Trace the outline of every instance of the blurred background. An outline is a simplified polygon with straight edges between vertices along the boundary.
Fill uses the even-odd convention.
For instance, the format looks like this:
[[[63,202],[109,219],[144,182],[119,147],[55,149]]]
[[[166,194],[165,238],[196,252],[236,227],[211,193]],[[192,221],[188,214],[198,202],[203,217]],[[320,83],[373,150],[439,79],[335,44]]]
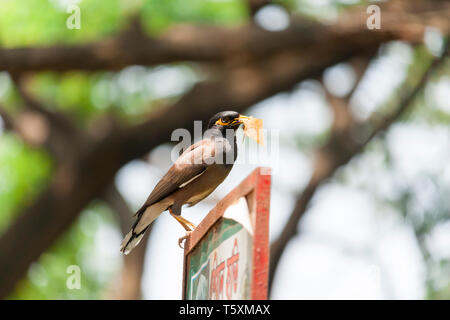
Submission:
[[[249,164],[245,159],[262,151],[248,146],[248,140],[240,139],[240,160],[224,183],[203,202],[182,212],[185,217],[198,224],[211,208],[258,165],[273,167],[270,221],[271,256],[270,295],[271,299],[450,299],[450,61],[446,44],[450,30],[450,2],[437,0],[397,0],[381,1],[335,0],[109,0],[1,0],[0,5],[0,298],[18,299],[181,299],[183,253],[176,242],[185,232],[167,213],[157,219],[150,233],[136,250],[125,258],[118,252],[123,233],[129,230],[133,214],[171,164],[171,132],[177,128],[193,128],[193,120],[206,120],[217,111],[234,110],[265,120],[268,153]],[[74,265],[81,267],[81,289],[67,288],[68,267]],[[379,28],[372,28],[379,13]]]

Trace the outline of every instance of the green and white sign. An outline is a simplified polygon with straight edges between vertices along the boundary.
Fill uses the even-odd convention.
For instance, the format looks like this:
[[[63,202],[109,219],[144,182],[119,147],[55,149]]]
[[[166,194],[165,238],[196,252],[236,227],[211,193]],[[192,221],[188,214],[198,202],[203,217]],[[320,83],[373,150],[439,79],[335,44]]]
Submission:
[[[196,300],[267,300],[268,285],[269,249],[269,218],[271,177],[269,168],[257,168],[221,200],[209,212],[198,226],[185,237],[182,294],[183,299]]]
[[[187,282],[186,299],[214,299],[218,300],[227,299],[250,299],[251,295],[252,244],[252,236],[243,225],[232,219],[221,218],[209,231],[190,254],[190,258],[187,273]]]

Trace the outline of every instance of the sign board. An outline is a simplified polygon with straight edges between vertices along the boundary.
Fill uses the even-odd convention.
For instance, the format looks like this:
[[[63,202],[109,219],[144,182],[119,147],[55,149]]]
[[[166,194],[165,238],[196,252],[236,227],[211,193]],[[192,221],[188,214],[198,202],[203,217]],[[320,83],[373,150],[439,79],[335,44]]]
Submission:
[[[271,176],[269,168],[257,168],[243,181],[213,208],[194,231],[190,233],[185,243],[183,286],[183,298],[190,300],[201,300],[212,299],[216,300],[247,299],[267,299],[267,290],[269,251],[269,217]]]

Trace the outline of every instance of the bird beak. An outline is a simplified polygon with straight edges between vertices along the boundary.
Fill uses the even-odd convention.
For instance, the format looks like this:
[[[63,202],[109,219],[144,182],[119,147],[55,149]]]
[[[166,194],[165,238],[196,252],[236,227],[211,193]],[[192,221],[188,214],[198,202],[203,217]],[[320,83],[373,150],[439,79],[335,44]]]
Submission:
[[[250,119],[250,117],[242,115],[238,115],[240,116],[234,120],[233,123],[234,124],[238,124],[236,123],[243,124],[246,120]]]

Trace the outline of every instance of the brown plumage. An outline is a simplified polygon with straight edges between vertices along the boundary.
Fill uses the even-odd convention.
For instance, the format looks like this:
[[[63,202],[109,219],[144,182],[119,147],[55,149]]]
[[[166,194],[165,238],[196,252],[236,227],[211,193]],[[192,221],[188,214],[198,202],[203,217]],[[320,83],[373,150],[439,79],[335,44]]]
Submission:
[[[187,231],[192,230],[195,226],[181,216],[181,209],[184,204],[192,206],[205,198],[219,186],[230,172],[237,156],[236,142],[234,132],[242,122],[239,118],[245,116],[240,116],[237,112],[227,111],[215,115],[210,121],[208,127],[211,133],[210,137],[193,144],[185,151],[181,155],[157,184],[142,207],[135,213],[136,219],[129,233],[125,236],[120,250],[127,255],[140,241],[151,223],[165,210],[169,210],[172,215]],[[231,137],[226,138],[226,129],[232,129]]]

